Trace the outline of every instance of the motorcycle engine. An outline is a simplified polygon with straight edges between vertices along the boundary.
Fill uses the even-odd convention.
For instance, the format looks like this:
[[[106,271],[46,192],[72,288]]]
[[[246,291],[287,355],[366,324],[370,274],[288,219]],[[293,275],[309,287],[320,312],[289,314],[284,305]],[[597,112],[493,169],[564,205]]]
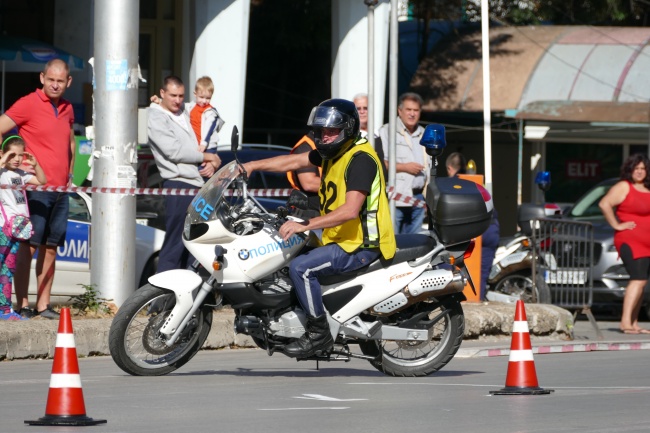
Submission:
[[[288,268],[284,268],[257,282],[257,286],[262,293],[263,294],[277,294],[290,292],[293,287],[291,280],[288,275]]]

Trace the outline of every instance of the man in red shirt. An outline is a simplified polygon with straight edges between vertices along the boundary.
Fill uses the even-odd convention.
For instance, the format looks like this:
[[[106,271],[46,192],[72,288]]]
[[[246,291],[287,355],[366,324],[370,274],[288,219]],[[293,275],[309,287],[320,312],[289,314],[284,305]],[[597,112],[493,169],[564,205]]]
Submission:
[[[71,184],[75,152],[75,142],[73,129],[74,117],[72,103],[62,98],[65,91],[71,84],[72,78],[69,73],[68,65],[60,59],[55,59],[48,62],[39,77],[43,87],[20,99],[0,117],[0,133],[4,134],[16,127],[26,144],[26,151],[34,155],[41,164],[47,178],[47,186],[67,186]],[[58,320],[59,316],[50,306],[50,294],[54,276],[57,247],[63,245],[65,241],[68,215],[68,200],[67,193],[33,191],[28,193],[28,204],[34,232],[29,242],[22,242],[18,252],[14,286],[17,300],[17,312],[25,317],[31,317],[36,314],[48,319]],[[35,312],[28,308],[28,290],[31,259],[38,248],[38,252],[36,268],[38,292]]]

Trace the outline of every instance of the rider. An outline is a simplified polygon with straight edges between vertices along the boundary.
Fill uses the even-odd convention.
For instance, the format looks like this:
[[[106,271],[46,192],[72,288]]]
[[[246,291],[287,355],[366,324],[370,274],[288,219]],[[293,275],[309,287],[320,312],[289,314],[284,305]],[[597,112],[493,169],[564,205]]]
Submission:
[[[316,149],[307,153],[286,155],[245,163],[244,168],[249,174],[255,170],[278,172],[292,171],[311,166],[323,167],[319,193],[321,215],[304,222],[288,221],[281,226],[279,233],[285,241],[295,234],[316,229],[323,229],[322,240],[324,246],[305,252],[294,259],[290,265],[290,275],[300,304],[307,316],[306,333],[299,339],[286,346],[283,351],[290,357],[306,358],[331,349],[334,342],[329,327],[318,277],[343,273],[364,267],[381,256],[388,260],[394,256],[396,248],[395,238],[391,221],[381,161],[368,141],[360,137],[358,112],[351,101],[340,99],[330,99],[313,108],[307,124],[313,130]]]

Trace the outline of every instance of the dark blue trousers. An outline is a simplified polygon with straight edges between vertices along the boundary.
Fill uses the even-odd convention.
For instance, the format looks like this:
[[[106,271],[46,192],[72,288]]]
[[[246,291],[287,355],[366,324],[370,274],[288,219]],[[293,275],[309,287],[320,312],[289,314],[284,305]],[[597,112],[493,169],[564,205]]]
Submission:
[[[481,273],[480,296],[480,300],[486,300],[487,280],[489,275],[498,245],[500,237],[499,223],[490,225],[488,229],[483,233],[482,238],[481,261]]]
[[[159,260],[157,272],[161,272],[174,269],[184,269],[194,262],[194,258],[184,246],[182,242],[182,234],[186,212],[194,196],[177,196],[169,195],[165,196],[166,214],[165,226],[166,230],[165,238],[159,256]],[[187,188],[198,189],[197,187],[180,181],[166,181],[162,184],[164,188]]]
[[[367,265],[379,257],[380,253],[379,249],[360,249],[353,253],[348,253],[336,244],[330,244],[309,251],[296,257],[290,264],[289,274],[294,285],[299,302],[305,312],[312,317],[318,317],[325,313],[322,298],[321,286],[317,277],[338,274],[358,269]]]

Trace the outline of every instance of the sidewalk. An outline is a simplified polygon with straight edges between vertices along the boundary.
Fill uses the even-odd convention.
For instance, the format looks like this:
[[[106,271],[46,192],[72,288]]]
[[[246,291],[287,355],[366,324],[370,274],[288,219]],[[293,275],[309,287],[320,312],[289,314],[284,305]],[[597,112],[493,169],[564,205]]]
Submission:
[[[534,354],[585,352],[627,350],[650,350],[650,334],[624,334],[619,331],[619,321],[609,316],[604,320],[597,319],[598,332],[585,315],[578,315],[572,327],[573,339],[570,331],[542,335],[531,326],[531,305],[526,305],[526,314],[530,329],[530,339]],[[470,339],[465,338],[456,356],[466,358],[488,356],[508,356],[510,352],[511,335],[502,334]],[[650,329],[650,324],[642,322],[641,326]],[[573,320],[572,313],[569,320]]]
[[[618,322],[597,322],[604,339],[599,339],[596,331],[588,320],[582,315],[574,325],[572,313],[555,306],[544,304],[530,304],[525,306],[534,353],[549,353],[606,350],[633,350],[650,349],[650,335],[629,335],[618,332]],[[508,356],[515,308],[515,304],[487,303],[463,303],[465,317],[465,338],[456,357]],[[0,323],[0,360],[53,358],[59,321],[40,319],[25,321]],[[101,355],[109,355],[108,336],[111,319],[81,319],[72,317],[77,354],[81,357]],[[235,334],[233,328],[234,313],[229,308],[215,312],[212,329],[202,349],[215,349],[245,347],[257,347],[248,336]],[[571,329],[574,337],[571,341]]]

